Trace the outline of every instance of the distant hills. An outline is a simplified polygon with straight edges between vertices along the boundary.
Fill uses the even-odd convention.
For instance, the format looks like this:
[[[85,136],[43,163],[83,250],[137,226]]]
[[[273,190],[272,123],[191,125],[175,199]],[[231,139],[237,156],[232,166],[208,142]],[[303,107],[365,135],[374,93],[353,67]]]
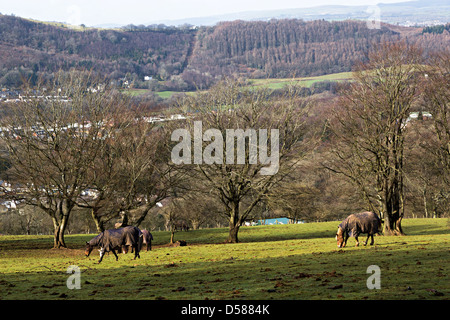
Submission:
[[[419,0],[387,4],[381,3],[377,5],[380,11],[376,11],[373,6],[348,6],[340,5],[312,6],[308,8],[294,8],[277,10],[261,11],[251,11],[205,17],[190,18],[177,20],[163,20],[151,23],[162,23],[176,26],[184,24],[190,24],[200,26],[204,25],[211,26],[223,21],[243,20],[248,21],[266,21],[272,19],[302,19],[306,21],[319,20],[323,19],[329,21],[340,21],[349,19],[360,20],[372,19],[375,15],[379,14],[379,20],[386,23],[405,26],[412,26],[414,25],[425,26],[450,23],[450,2],[447,0]]]
[[[61,24],[43,23],[6,15],[0,15],[0,87],[17,87],[25,77],[34,83],[39,77],[50,78],[58,69],[82,68],[92,70],[116,84],[156,90],[191,90],[197,87],[207,87],[224,76],[255,78],[283,78],[295,76],[315,76],[338,72],[350,71],[356,61],[364,60],[368,50],[380,42],[404,40],[423,47],[425,52],[447,48],[450,41],[448,28],[431,28],[425,34],[422,28],[404,27],[381,23],[380,28],[370,29],[365,21],[348,20],[331,22],[322,20],[306,21],[295,19],[285,19],[265,21],[244,21],[240,20],[220,23],[214,26],[193,27],[139,27],[131,26],[121,29],[70,28]]]

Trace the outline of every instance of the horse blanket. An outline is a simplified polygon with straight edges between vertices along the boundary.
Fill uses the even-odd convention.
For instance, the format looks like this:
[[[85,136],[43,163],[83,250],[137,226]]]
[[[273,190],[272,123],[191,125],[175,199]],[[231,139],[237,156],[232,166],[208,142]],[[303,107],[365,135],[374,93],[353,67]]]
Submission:
[[[92,246],[100,246],[104,251],[108,252],[114,249],[120,248],[124,245],[127,246],[138,246],[139,244],[140,230],[137,228],[132,226],[128,226],[123,228],[117,229],[112,229],[106,230],[88,242]]]
[[[370,212],[361,212],[363,213],[352,214],[347,217],[339,226],[342,230],[350,236],[357,237],[362,233],[371,234],[375,234],[380,232],[379,228],[381,227],[381,221],[376,213]]]

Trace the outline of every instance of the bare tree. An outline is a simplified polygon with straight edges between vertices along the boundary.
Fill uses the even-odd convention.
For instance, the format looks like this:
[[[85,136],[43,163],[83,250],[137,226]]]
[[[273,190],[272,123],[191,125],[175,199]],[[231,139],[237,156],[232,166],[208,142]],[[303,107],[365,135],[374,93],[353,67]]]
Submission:
[[[437,134],[433,129],[435,122],[431,119],[424,120],[419,111],[419,117],[415,120],[410,121],[408,133],[405,140],[405,158],[409,160],[405,164],[405,176],[407,184],[408,200],[412,203],[413,207],[418,209],[423,212],[423,217],[438,217],[448,212],[450,196],[449,184],[446,181],[446,171],[443,167],[438,155],[441,148]]]
[[[426,208],[427,197],[431,196],[432,209],[434,217],[446,212],[448,213],[448,209],[450,201],[450,92],[450,51],[448,50],[439,52],[432,55],[428,64],[422,67],[425,77],[423,84],[423,102],[420,109],[431,114],[431,120],[434,130],[421,134],[421,138],[426,139],[426,143],[421,144],[422,149],[427,155],[427,160],[428,166],[426,170],[428,174],[422,175],[424,207]],[[434,136],[429,137],[431,131]]]
[[[146,117],[144,112],[138,108],[118,111],[111,124],[112,128],[110,133],[104,140],[104,144],[99,151],[98,161],[93,163],[93,168],[90,172],[90,188],[94,194],[79,198],[78,205],[90,209],[98,231],[103,231],[105,223],[118,217],[120,221],[114,225],[119,226],[131,225],[139,226],[158,202],[170,196],[172,187],[178,180],[180,176],[169,162],[170,158],[169,141],[170,125],[152,121],[150,117]]]
[[[119,209],[124,213],[129,224],[139,226],[153,207],[159,202],[171,196],[174,187],[182,177],[182,173],[175,170],[175,166],[170,163],[170,151],[169,147],[171,130],[169,124],[160,124],[152,122],[138,114],[134,113],[134,120],[118,132],[112,147],[115,153],[119,156],[117,166],[117,175],[114,189],[117,196]]]
[[[292,87],[287,91],[285,96],[277,100],[271,99],[270,91],[240,87],[236,81],[225,80],[204,93],[199,93],[182,101],[180,105],[186,114],[190,113],[192,117],[185,123],[189,130],[183,129],[171,136],[175,142],[182,141],[173,148],[178,164],[183,164],[193,179],[199,179],[205,186],[210,196],[220,201],[229,222],[229,231],[228,242],[238,243],[238,232],[241,225],[249,217],[253,210],[266,196],[271,189],[282,181],[301,156],[312,148],[308,142],[306,121],[309,101],[301,99],[298,88]]]
[[[283,184],[282,186],[275,188],[268,196],[268,203],[269,207],[275,216],[285,216],[293,221],[306,220],[313,220],[317,208],[316,204],[319,193],[317,189],[309,186],[304,183],[293,180]]]
[[[88,74],[73,71],[69,73],[58,72],[50,83],[42,83],[36,88],[25,86],[20,101],[11,105],[11,116],[1,119],[1,126],[4,131],[1,137],[7,148],[7,153],[11,166],[8,172],[8,177],[14,187],[9,190],[4,190],[10,198],[24,200],[27,204],[39,207],[52,218],[54,231],[54,248],[65,247],[64,234],[72,211],[82,191],[89,186],[89,172],[99,156],[99,152],[110,127],[107,125],[108,115],[120,102],[119,96]]]
[[[340,91],[341,98],[332,125],[332,129],[337,138],[333,151],[335,155],[334,161],[327,163],[328,168],[347,177],[357,186],[369,205],[370,209],[381,214],[384,218],[385,223],[384,230],[386,234],[403,234],[401,223],[404,213],[404,143],[406,124],[412,105],[417,102],[419,93],[418,84],[424,74],[419,71],[417,66],[421,64],[421,55],[418,50],[403,43],[396,44],[384,44],[369,54],[369,62],[359,65],[354,75],[354,81],[346,88]]]
[[[442,178],[446,185],[450,185],[450,98],[450,51],[448,50],[436,54],[432,57],[430,65],[425,67],[426,77],[424,84],[424,104],[423,108],[429,110],[423,110],[431,112],[438,144],[438,147],[433,150],[428,150],[435,159],[437,164],[443,171]]]

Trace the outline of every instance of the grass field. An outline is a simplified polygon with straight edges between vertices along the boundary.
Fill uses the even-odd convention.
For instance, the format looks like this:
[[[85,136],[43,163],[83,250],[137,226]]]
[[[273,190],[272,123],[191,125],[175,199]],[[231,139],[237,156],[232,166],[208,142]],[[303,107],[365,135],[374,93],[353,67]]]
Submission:
[[[53,239],[49,236],[0,236],[0,299],[168,299],[243,299],[247,300],[272,299],[450,299],[449,273],[450,269],[450,232],[448,219],[406,219],[403,224],[406,236],[399,237],[375,236],[375,246],[354,247],[354,239],[350,238],[346,248],[338,250],[334,238],[338,222],[306,223],[308,224],[241,227],[239,244],[224,244],[228,229],[207,229],[176,233],[176,239],[188,241],[187,247],[168,247],[169,232],[154,232],[154,245],[152,251],[141,253],[141,259],[133,260],[133,254],[120,254],[117,263],[112,254],[106,255],[101,264],[97,264],[98,254],[94,250],[89,258],[83,257],[83,244],[95,235],[66,235],[66,241],[70,249],[51,249]],[[366,268],[371,265],[379,265],[381,274],[381,289],[369,290],[365,284],[369,275]],[[77,265],[81,271],[81,289],[68,290],[66,283],[69,276],[66,272],[69,265]]]
[[[272,89],[280,89],[287,85],[291,83],[300,85],[304,87],[311,87],[311,85],[317,82],[330,81],[348,81],[352,79],[352,72],[343,72],[341,73],[337,73],[319,76],[313,77],[288,78],[276,79],[254,79],[250,80],[250,85],[258,87],[259,86],[266,87]]]
[[[262,87],[272,89],[272,90],[281,89],[289,84],[296,84],[305,87],[311,87],[314,83],[318,82],[329,81],[348,81],[352,79],[352,72],[340,72],[342,73],[337,73],[313,77],[280,78],[260,79],[249,79],[249,87]],[[123,90],[128,94],[132,96],[140,96],[150,91],[147,89],[137,89],[136,88]],[[162,91],[160,92],[155,92],[158,96],[164,99],[167,99],[179,92],[175,91]],[[189,95],[196,91],[191,92],[183,92]]]

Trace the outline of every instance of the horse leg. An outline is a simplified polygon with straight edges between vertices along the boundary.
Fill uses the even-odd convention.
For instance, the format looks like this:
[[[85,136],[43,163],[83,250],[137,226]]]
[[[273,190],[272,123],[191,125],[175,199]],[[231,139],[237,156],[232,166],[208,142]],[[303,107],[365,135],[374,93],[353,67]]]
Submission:
[[[371,236],[371,241],[370,245],[373,245],[374,243],[374,239],[373,234],[369,235]]]
[[[359,246],[359,243],[358,236],[355,236],[356,244],[356,246]]]
[[[105,253],[105,251],[102,247],[100,250],[100,258],[98,262],[98,263],[102,263],[101,262]]]
[[[344,234],[344,242],[342,247],[345,247],[347,243],[348,237],[348,235],[346,234]]]
[[[116,261],[118,261],[118,257],[114,249],[111,249],[111,250],[114,255],[116,259]]]
[[[143,247],[144,244],[146,244],[146,242],[144,238],[144,236],[142,233],[139,237],[139,250],[141,251]]]
[[[139,251],[139,245],[133,245],[134,248],[135,246],[135,255],[134,259],[135,261],[136,257],[140,258]]]
[[[365,240],[364,245],[365,246],[366,246],[368,242],[370,235],[369,233],[367,236],[366,242]]]

